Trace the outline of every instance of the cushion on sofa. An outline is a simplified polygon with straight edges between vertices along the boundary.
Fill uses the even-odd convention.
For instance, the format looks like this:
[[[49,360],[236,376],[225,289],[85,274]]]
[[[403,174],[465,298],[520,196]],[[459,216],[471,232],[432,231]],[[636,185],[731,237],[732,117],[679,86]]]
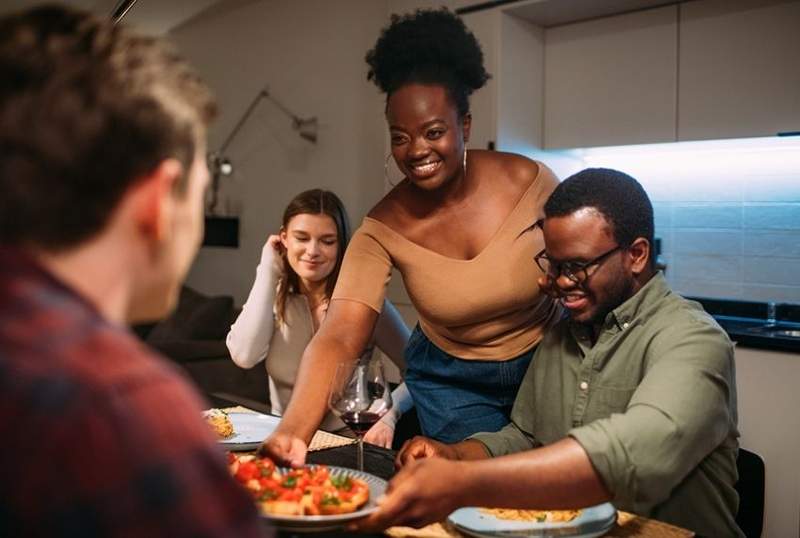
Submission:
[[[167,318],[155,325],[146,336],[146,340],[151,343],[192,340],[224,340],[232,322],[233,308],[233,299],[227,296],[215,297],[207,297],[187,287],[183,287],[176,310]]]

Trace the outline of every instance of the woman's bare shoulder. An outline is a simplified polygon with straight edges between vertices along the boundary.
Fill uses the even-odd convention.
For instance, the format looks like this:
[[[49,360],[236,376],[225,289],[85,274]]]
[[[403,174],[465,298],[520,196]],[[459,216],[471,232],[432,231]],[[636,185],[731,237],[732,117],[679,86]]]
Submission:
[[[397,223],[399,215],[404,212],[404,185],[400,184],[395,187],[390,191],[367,213],[367,217],[378,221],[390,227],[394,228]]]
[[[541,163],[519,154],[484,150],[470,150],[471,157],[475,151],[474,158],[476,166],[480,166],[481,171],[488,174],[497,179],[501,178],[520,188],[527,188],[545,171],[549,172]]]

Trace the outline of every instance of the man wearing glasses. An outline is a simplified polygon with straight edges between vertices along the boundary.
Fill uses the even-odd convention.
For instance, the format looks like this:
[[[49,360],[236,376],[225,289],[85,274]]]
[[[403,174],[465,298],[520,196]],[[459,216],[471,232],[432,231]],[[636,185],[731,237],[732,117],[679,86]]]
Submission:
[[[561,182],[545,205],[545,217],[540,223],[546,248],[534,258],[542,272],[538,284],[561,301],[568,315],[549,330],[540,344],[516,398],[509,425],[497,432],[481,433],[452,446],[417,437],[404,446],[397,458],[403,469],[395,478],[381,509],[361,526],[368,528],[396,524],[420,525],[441,519],[458,506],[486,506],[549,509],[584,507],[610,501],[618,508],[671,523],[707,536],[743,536],[735,521],[738,499],[735,489],[738,441],[735,380],[732,345],[723,331],[700,307],[672,292],[662,274],[655,271],[651,248],[654,230],[652,205],[642,187],[631,177],[610,169],[587,169]]]

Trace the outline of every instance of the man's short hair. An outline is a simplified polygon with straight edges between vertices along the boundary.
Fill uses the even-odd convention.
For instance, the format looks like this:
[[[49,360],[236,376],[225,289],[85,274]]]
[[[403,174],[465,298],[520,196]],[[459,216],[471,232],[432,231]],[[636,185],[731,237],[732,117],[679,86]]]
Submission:
[[[139,178],[156,168],[165,158],[178,158],[188,173],[198,145],[217,109],[209,89],[172,47],[160,38],[143,36],[81,11],[49,5],[0,18],[0,227],[0,243],[60,250],[80,244],[102,230],[125,192]],[[184,191],[187,172],[176,187]]]
[[[643,187],[632,177],[617,170],[601,168],[589,168],[570,176],[557,186],[544,206],[545,218],[567,216],[584,207],[595,208],[611,226],[615,242],[624,247],[630,246],[636,238],[643,237],[649,241],[651,250],[651,262],[654,255],[654,222],[652,205]]]

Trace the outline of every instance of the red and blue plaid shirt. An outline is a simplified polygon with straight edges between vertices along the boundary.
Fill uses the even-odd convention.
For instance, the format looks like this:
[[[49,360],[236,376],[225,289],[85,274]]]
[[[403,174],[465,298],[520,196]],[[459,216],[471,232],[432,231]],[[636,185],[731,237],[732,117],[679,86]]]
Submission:
[[[154,354],[127,331],[106,321],[96,309],[18,250],[0,247],[0,502],[0,536],[250,537],[267,535],[249,495],[230,477],[223,454],[201,416],[201,399],[174,366]]]

